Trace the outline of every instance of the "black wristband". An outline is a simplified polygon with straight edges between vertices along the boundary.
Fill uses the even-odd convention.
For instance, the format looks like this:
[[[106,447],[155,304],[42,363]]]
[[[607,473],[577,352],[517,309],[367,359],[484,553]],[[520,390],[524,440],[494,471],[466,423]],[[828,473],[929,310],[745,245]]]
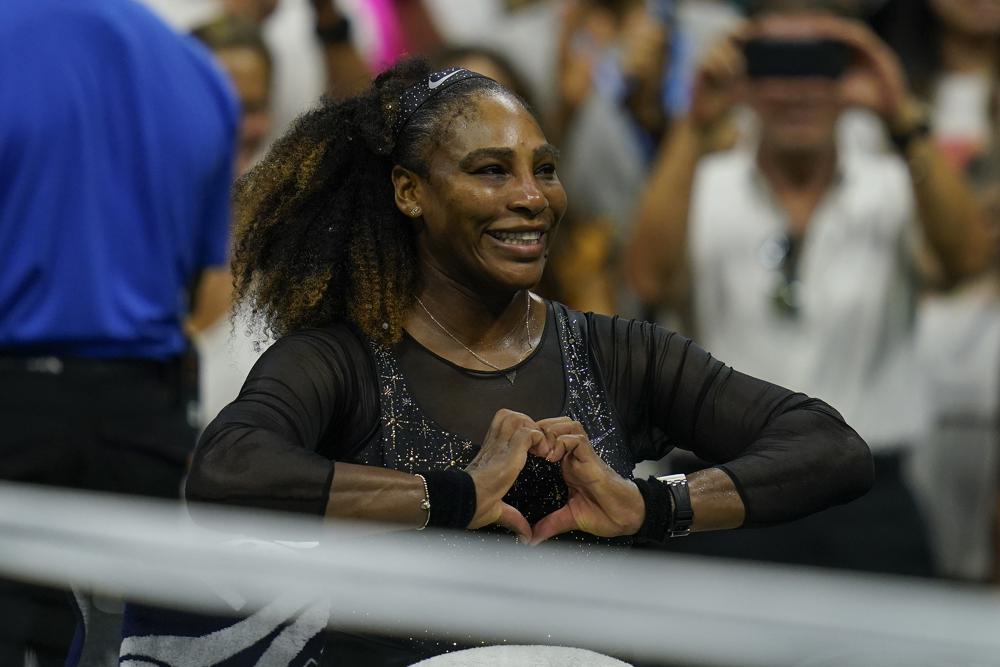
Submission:
[[[352,33],[350,20],[345,17],[341,17],[337,22],[329,25],[316,25],[315,32],[319,40],[325,44],[341,44],[350,42]]]
[[[434,471],[420,472],[427,482],[428,499],[431,506],[428,527],[455,529],[466,529],[474,516],[476,509],[476,494],[475,485],[470,475],[460,468]]]
[[[891,143],[897,152],[905,156],[910,146],[917,140],[929,137],[931,133],[931,126],[928,118],[924,117],[917,124],[905,131],[898,133],[890,133],[889,138]]]
[[[647,480],[637,479],[633,480],[642,495],[645,507],[645,517],[642,525],[634,537],[638,543],[648,542],[659,543],[665,542],[669,536],[673,507],[673,503],[670,491],[666,484],[651,476]]]

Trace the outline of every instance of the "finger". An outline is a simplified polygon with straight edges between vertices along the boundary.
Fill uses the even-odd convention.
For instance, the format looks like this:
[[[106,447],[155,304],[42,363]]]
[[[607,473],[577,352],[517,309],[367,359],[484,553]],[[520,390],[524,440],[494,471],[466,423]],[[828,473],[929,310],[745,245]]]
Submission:
[[[501,508],[500,517],[498,523],[517,535],[525,542],[530,544],[534,538],[533,531],[530,525],[524,516],[514,507],[506,503],[501,502]]]
[[[566,505],[544,517],[536,523],[532,529],[531,545],[537,545],[557,535],[563,534],[571,531],[577,529],[577,523],[570,507]]]
[[[550,446],[546,439],[545,434],[540,430],[534,427],[522,426],[511,436],[510,443],[515,451],[526,453],[530,452],[543,457],[547,453]]]
[[[586,436],[586,432],[581,423],[569,417],[560,417],[539,421],[537,425],[546,435],[554,439],[560,435],[569,434],[574,434]]]
[[[498,435],[501,425],[512,411],[505,409],[499,409],[494,415],[483,441],[485,443],[490,441]]]
[[[562,461],[569,452],[571,452],[587,442],[586,435],[582,436],[574,433],[559,435],[553,442],[551,453],[546,458],[546,460],[553,463]]]
[[[565,423],[573,421],[571,417],[564,416],[547,418],[537,421],[537,426],[543,430],[554,426],[558,424]]]

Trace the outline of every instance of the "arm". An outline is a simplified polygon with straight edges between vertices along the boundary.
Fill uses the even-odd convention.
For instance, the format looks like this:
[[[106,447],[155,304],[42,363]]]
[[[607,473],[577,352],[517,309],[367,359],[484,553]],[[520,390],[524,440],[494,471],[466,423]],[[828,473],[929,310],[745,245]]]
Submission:
[[[362,60],[351,39],[351,26],[349,21],[335,6],[333,0],[312,0],[316,18],[316,33],[321,43],[327,78],[327,94],[336,98],[342,98],[360,93],[367,86],[372,74],[367,64]]]
[[[185,323],[185,330],[188,336],[192,337],[202,332],[213,324],[228,312],[232,303],[232,277],[228,266],[205,269],[199,279],[195,290],[192,309]]]
[[[980,273],[988,267],[991,254],[991,245],[983,212],[971,189],[944,157],[929,135],[914,138],[904,150],[902,156],[906,161],[913,186],[921,227],[932,251],[940,263],[947,283],[951,284]],[[908,100],[892,125],[891,133],[901,135],[910,132],[923,122],[923,111],[915,100]]]
[[[734,371],[685,338],[648,323],[591,317],[589,337],[597,343],[596,355],[610,393],[640,458],[658,458],[677,445],[719,465],[689,476],[697,530],[776,523],[791,520],[862,495],[872,484],[872,461],[867,445],[842,419],[838,413],[825,403]]]
[[[959,175],[946,161],[927,133],[918,131],[926,121],[926,113],[909,90],[898,57],[862,23],[830,18],[825,30],[830,37],[847,43],[857,55],[855,64],[843,77],[842,84],[844,103],[869,108],[881,117],[890,136],[913,136],[902,148],[902,156],[907,163],[914,190],[920,223],[931,250],[939,261],[947,282],[953,283],[987,269],[990,259],[990,242],[984,214],[972,192]]]
[[[697,165],[703,156],[712,150],[731,145],[734,132],[729,121],[729,114],[738,97],[745,66],[740,44],[748,33],[748,27],[741,27],[710,50],[696,72],[690,114],[675,124],[659,153],[639,203],[633,234],[628,249],[628,280],[642,301],[648,305],[676,305],[683,300],[686,290],[689,212]]]
[[[688,117],[675,125],[657,158],[639,204],[637,217],[627,251],[628,259],[626,263],[627,277],[633,289],[643,303],[654,305],[678,303],[682,296],[688,244],[688,217],[696,167],[706,152],[706,140],[703,134]]]
[[[302,331],[279,340],[256,363],[238,397],[208,426],[195,452],[185,491],[188,499],[347,519],[357,519],[388,524],[387,529],[420,528],[428,521],[428,512],[420,507],[425,497],[424,481],[409,473],[370,466],[334,462],[335,456],[348,456],[350,445],[370,438],[378,419],[379,401],[373,369],[364,363],[368,354],[360,340],[344,326],[338,329]],[[456,528],[473,528],[499,523],[526,537],[532,533],[523,515],[502,501],[530,453],[544,455],[544,439],[532,420],[521,414],[503,410],[497,414],[477,456],[452,486],[438,488],[443,493],[431,493],[431,525],[436,516],[461,518]],[[334,451],[322,451],[328,433],[343,438]],[[472,500],[467,514],[460,506],[463,498]]]

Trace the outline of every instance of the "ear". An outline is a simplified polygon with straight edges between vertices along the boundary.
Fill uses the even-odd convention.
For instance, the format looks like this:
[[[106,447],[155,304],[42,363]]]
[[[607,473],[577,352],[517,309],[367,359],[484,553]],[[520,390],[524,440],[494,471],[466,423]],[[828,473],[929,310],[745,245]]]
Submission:
[[[421,187],[419,176],[410,170],[396,164],[392,169],[391,176],[394,188],[395,203],[398,209],[408,218],[417,219],[421,217],[422,213],[421,199],[420,195]]]

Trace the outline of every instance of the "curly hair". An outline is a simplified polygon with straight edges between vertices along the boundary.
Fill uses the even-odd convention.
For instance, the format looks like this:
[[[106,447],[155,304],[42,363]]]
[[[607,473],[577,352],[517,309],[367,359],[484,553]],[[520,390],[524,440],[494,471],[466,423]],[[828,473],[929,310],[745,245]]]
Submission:
[[[326,99],[316,108],[300,116],[260,162],[236,183],[233,264],[235,309],[242,307],[249,312],[251,333],[277,338],[294,330],[342,321],[352,323],[366,336],[382,344],[397,343],[420,281],[413,223],[396,208],[390,170],[397,164],[427,177],[426,158],[446,133],[442,128],[466,108],[472,97],[489,92],[512,95],[492,79],[479,77],[462,80],[431,98],[397,129],[400,97],[406,88],[431,74],[425,60],[406,60],[378,76],[368,90],[355,97],[337,101]]]

